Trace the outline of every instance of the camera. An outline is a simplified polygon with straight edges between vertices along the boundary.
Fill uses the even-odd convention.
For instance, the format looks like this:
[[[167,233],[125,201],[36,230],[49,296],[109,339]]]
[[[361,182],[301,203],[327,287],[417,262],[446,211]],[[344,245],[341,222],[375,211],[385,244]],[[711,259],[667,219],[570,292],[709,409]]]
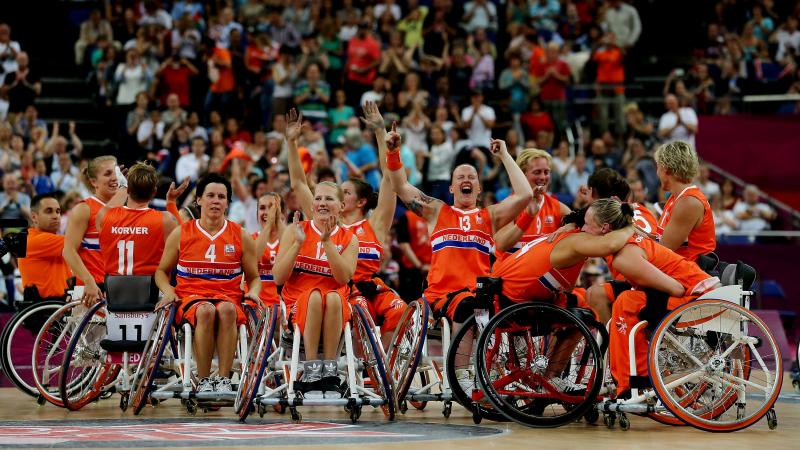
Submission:
[[[0,240],[0,257],[10,253],[17,257],[22,258],[26,256],[28,231],[27,233],[28,222],[25,220],[20,220],[0,219],[0,228],[6,229],[7,228],[20,229],[20,231],[6,233]]]

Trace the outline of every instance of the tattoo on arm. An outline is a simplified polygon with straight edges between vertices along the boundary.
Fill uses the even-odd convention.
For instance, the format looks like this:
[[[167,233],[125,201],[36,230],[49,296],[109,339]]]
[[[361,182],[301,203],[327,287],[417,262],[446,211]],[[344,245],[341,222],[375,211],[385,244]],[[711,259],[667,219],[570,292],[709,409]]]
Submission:
[[[421,217],[423,216],[424,205],[428,205],[438,200],[418,191],[417,195],[407,202],[405,201],[403,202],[407,208],[417,215]]]

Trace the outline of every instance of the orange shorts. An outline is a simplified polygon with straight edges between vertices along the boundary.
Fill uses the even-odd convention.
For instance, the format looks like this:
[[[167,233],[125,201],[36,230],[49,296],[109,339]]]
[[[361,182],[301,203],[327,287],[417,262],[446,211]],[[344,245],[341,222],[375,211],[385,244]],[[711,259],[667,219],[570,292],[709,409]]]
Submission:
[[[247,316],[241,304],[230,300],[202,299],[193,299],[195,300],[184,301],[177,306],[176,317],[176,324],[180,325],[184,323],[188,323],[194,328],[196,325],[196,312],[199,306],[203,304],[211,304],[218,310],[223,303],[232,303],[236,310],[237,319],[236,317],[237,326],[243,324],[247,323]]]
[[[398,325],[403,313],[408,305],[401,299],[397,293],[390,288],[378,277],[372,280],[377,286],[377,291],[373,297],[369,299],[363,296],[354,285],[349,300],[352,305],[359,304],[366,311],[367,311],[381,328],[382,331],[393,331]]]
[[[621,280],[612,280],[607,282],[603,283],[606,295],[610,303],[614,303],[619,296],[624,292],[631,289],[631,285],[625,281]]]
[[[345,300],[347,296],[343,294],[343,289],[335,289],[325,290],[314,288],[304,294],[292,305],[290,315],[291,322],[299,327],[301,334],[304,332],[308,310],[308,305],[311,294],[315,291],[320,293],[322,300],[322,312],[324,317],[326,306],[326,296],[330,293],[336,293],[342,300],[342,329],[350,321],[351,315],[351,311],[350,304]]]
[[[474,299],[475,294],[469,290],[463,290],[454,295],[449,298],[447,297],[436,299],[428,299],[423,296],[423,299],[428,301],[435,316],[439,317],[444,316],[453,321],[455,321],[454,317],[457,309],[462,302],[469,299]]]

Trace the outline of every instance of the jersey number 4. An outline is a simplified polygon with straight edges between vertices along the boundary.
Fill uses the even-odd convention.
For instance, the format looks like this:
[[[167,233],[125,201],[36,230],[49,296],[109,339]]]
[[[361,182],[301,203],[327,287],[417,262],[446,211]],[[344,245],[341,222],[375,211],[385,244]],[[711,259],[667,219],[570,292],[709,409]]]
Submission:
[[[126,241],[122,240],[117,242],[118,254],[118,273],[121,275],[133,275],[134,259],[134,241]]]
[[[206,259],[212,262],[215,262],[216,256],[215,245],[211,244],[208,248],[204,256]]]

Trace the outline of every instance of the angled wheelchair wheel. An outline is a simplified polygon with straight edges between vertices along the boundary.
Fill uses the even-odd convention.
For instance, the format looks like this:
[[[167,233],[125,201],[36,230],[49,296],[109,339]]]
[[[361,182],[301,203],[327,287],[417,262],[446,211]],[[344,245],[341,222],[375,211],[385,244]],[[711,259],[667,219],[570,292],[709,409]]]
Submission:
[[[398,403],[404,399],[412,383],[422,356],[423,347],[427,334],[429,315],[430,311],[427,305],[421,300],[416,300],[408,304],[394,332],[388,354],[387,367],[394,386]]]
[[[479,330],[474,314],[465,321],[453,338],[448,351],[446,364],[447,370],[446,374],[451,391],[455,400],[475,416],[495,421],[509,421],[506,417],[495,409],[485,396],[482,390],[478,389],[475,359]],[[470,388],[471,392],[466,391]]]
[[[81,301],[73,301],[61,307],[48,318],[35,340],[33,354],[34,382],[42,398],[56,406],[63,407],[64,403],[60,396],[59,381],[60,374],[69,342],[82,317],[79,310],[84,310]],[[87,382],[84,378],[79,377],[72,380],[73,385],[78,385]],[[75,387],[70,385],[69,389]]]
[[[81,320],[70,339],[59,376],[59,388],[60,396],[66,408],[73,411],[78,410],[98,398],[109,384],[113,384],[121,368],[118,365],[105,362],[107,353],[99,346],[106,333],[105,324],[105,302],[99,302],[90,308]]]
[[[510,419],[527,426],[538,427],[556,427],[578,420],[595,405],[602,382],[603,366],[600,351],[593,334],[580,319],[565,309],[550,304],[538,303],[523,303],[503,310],[490,321],[477,341],[476,362],[479,385],[495,409]]]
[[[234,406],[241,421],[245,421],[253,407],[253,403],[257,395],[270,357],[276,348],[274,338],[279,318],[279,306],[273,306],[268,309],[268,314],[264,315],[265,321],[261,323],[252,339],[242,374]]]
[[[31,305],[14,315],[6,325],[0,340],[0,358],[3,370],[8,378],[16,387],[29,396],[36,397],[40,394],[34,382],[35,366],[32,366],[33,345],[39,332],[49,317],[65,304],[59,301],[42,301]]]
[[[659,399],[670,412],[688,424],[707,431],[726,432],[739,430],[754,424],[771,410],[779,394],[783,376],[782,362],[776,339],[763,321],[748,310],[726,300],[704,299],[690,302],[675,309],[664,318],[655,331],[648,354],[650,377]],[[664,359],[665,352],[673,357]]]
[[[161,309],[150,333],[150,338],[147,342],[142,352],[140,361],[133,376],[131,401],[134,415],[138,415],[150,399],[150,394],[153,389],[154,381],[157,377],[159,366],[164,355],[165,350],[168,344],[172,345],[173,354],[178,355],[175,344],[171,338],[177,308],[174,303],[168,311]]]
[[[369,313],[364,311],[359,305],[354,305],[352,318],[353,324],[353,332],[355,341],[359,343],[365,367],[372,383],[372,388],[376,394],[386,401],[381,407],[388,420],[395,420],[396,400],[386,369],[381,344],[373,333],[375,326]]]

